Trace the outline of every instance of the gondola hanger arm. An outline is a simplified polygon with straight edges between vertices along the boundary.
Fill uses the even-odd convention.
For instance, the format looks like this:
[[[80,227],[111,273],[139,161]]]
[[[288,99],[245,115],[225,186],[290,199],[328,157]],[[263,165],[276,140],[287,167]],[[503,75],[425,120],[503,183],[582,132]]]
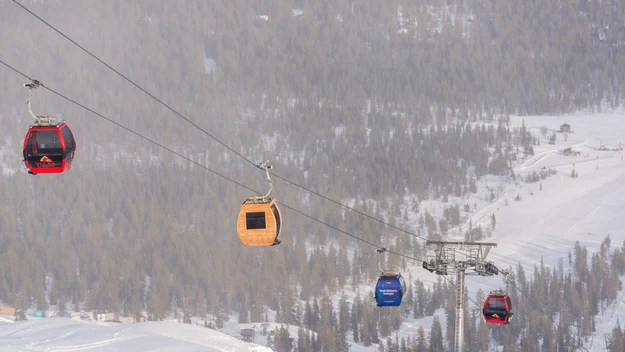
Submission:
[[[29,114],[35,119],[33,126],[51,126],[56,125],[57,121],[56,122],[56,117],[52,116],[47,116],[43,115],[39,116],[35,114],[32,110],[33,90],[38,88],[43,85],[37,80],[31,80],[31,83],[27,83],[23,85],[26,88],[28,88],[28,99],[26,103],[28,107]]]
[[[268,192],[264,195],[260,195],[256,197],[254,198],[259,201],[267,199],[271,195],[273,188],[273,184],[270,176],[269,169],[273,169],[273,166],[269,164],[269,163],[268,159],[267,161],[262,163],[258,165],[259,168],[265,171],[267,179],[269,183],[269,188]]]

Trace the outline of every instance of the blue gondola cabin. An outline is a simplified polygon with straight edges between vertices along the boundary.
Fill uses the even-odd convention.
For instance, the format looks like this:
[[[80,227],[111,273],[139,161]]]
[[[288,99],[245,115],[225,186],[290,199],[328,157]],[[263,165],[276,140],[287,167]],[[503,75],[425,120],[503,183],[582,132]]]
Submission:
[[[378,307],[393,307],[400,306],[402,301],[403,296],[406,290],[405,282],[403,278],[400,274],[394,275],[385,275],[380,276],[377,282],[375,290],[375,299]]]

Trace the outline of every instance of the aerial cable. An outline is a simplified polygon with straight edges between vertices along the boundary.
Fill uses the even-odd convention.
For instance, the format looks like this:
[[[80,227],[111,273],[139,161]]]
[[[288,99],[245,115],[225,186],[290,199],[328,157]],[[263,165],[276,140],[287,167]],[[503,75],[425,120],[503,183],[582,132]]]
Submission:
[[[239,186],[256,193],[260,193],[259,192],[231,178],[211,169],[205,165],[191,159],[176,151],[117,122],[109,118],[49,87],[38,81],[39,86],[72,103],[115,125],[165,150],[206,170]],[[335,226],[329,224],[292,207],[283,203],[279,203],[284,207],[292,211],[346,235],[354,239],[362,242],[379,249],[385,248],[372,242],[352,234]],[[35,81],[32,78],[0,59],[0,63],[22,76],[31,81]],[[387,250],[389,253],[409,259],[417,261],[422,260],[398,252]]]
[[[198,125],[143,88],[132,80],[105,62],[97,56],[73,40],[65,34],[20,3],[16,0],[12,1],[37,19],[79,48],[90,56],[117,74],[128,82],[165,107],[177,116],[190,124],[250,164],[258,167],[259,165],[255,163]],[[351,211],[406,234],[410,235],[416,238],[427,241],[427,238],[401,228],[351,207],[312,190],[295,182],[289,180],[279,175],[272,173],[273,176],[299,188]]]

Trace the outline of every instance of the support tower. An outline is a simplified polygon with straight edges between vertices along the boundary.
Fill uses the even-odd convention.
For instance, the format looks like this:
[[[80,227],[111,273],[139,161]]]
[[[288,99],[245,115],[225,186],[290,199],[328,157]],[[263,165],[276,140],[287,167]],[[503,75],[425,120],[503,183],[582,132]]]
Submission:
[[[434,255],[430,260],[423,262],[423,268],[439,275],[448,275],[448,273],[455,273],[457,277],[456,288],[456,308],[454,352],[463,352],[464,336],[464,316],[465,274],[474,274],[484,276],[498,275],[499,271],[492,262],[485,261],[491,248],[498,245],[494,243],[466,242],[427,241],[427,245],[428,249],[433,249]]]

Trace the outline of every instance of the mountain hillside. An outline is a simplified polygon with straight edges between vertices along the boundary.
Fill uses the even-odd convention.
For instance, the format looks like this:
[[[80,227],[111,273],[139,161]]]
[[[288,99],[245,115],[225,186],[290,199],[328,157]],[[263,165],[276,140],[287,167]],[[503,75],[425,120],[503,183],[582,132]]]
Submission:
[[[0,303],[17,308],[116,312],[136,322],[161,321],[177,316],[205,318],[214,329],[223,329],[231,317],[241,324],[267,322],[301,326],[316,333],[296,348],[346,351],[348,342],[366,348],[390,348],[405,324],[445,310],[445,321],[452,318],[454,283],[422,270],[420,261],[428,256],[425,240],[499,241],[492,257],[500,267],[510,266],[529,300],[519,305],[519,323],[507,333],[481,326],[477,315],[471,321],[481,344],[522,345],[514,336],[532,336],[526,343],[550,349],[555,339],[575,348],[595,334],[593,319],[618,296],[617,278],[621,276],[620,160],[617,149],[620,143],[625,34],[622,19],[625,4],[615,1],[302,1],[213,1],[209,2],[129,1],[84,2],[74,1],[0,2],[0,75],[4,88],[0,101]],[[23,167],[21,145],[29,123],[24,74],[67,98],[42,88],[36,91],[32,107],[37,114],[51,114],[68,121],[78,142],[73,168],[64,175],[28,176]],[[235,218],[244,199],[267,190],[265,175],[255,166],[268,159],[272,165],[274,193],[284,214],[282,244],[271,248],[245,248],[236,236]],[[410,293],[400,309],[378,311],[371,304],[371,289],[379,274],[376,250],[384,247],[397,254],[382,258],[382,267],[406,273]],[[450,345],[450,324],[433,317],[427,331],[417,328],[405,337],[438,350]],[[549,304],[573,300],[553,308],[548,320],[532,302],[549,293]],[[470,297],[500,284],[499,278],[471,282]],[[559,330],[542,333],[562,313],[575,317]],[[566,157],[557,151],[569,147],[581,154]],[[556,132],[566,122],[574,130],[566,135]]]

